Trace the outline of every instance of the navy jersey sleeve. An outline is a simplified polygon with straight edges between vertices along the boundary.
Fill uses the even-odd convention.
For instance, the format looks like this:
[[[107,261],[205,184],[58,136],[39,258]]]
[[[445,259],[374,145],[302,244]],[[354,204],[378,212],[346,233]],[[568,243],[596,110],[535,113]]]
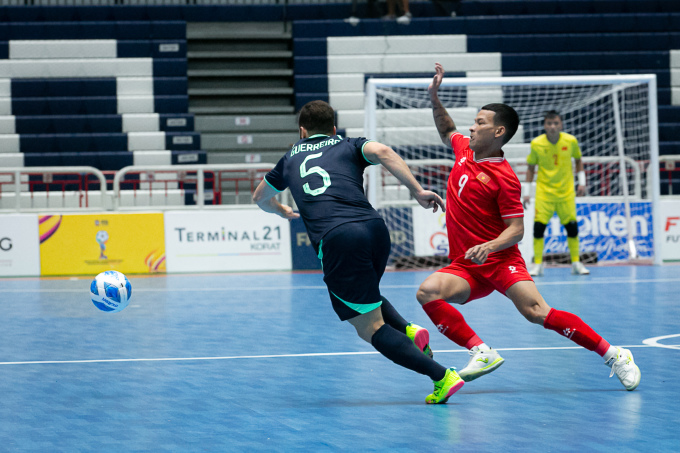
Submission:
[[[349,138],[348,140],[351,145],[353,145],[356,151],[356,156],[361,163],[364,168],[370,165],[374,165],[378,164],[367,159],[363,152],[363,149],[366,144],[373,141],[363,137],[358,138]]]
[[[284,155],[279,161],[276,166],[265,175],[264,179],[267,184],[279,192],[284,191],[288,187],[288,183],[284,176],[284,168],[285,160],[287,155]]]

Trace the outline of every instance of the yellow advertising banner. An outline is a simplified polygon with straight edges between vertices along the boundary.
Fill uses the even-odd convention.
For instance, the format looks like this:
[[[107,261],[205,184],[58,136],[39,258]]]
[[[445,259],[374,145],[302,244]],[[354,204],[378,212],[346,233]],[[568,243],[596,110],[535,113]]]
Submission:
[[[40,215],[39,219],[41,275],[94,275],[107,270],[115,270],[130,274],[166,272],[165,255],[164,222],[162,213],[102,213],[100,214]]]

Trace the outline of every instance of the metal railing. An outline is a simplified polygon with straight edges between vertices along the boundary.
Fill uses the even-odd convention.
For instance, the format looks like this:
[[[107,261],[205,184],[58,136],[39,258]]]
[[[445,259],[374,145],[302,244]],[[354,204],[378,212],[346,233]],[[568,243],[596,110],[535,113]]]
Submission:
[[[221,204],[222,198],[225,188],[225,183],[233,184],[237,196],[239,189],[239,182],[245,181],[248,185],[247,196],[249,200],[256,186],[267,171],[275,166],[270,163],[259,163],[257,164],[217,164],[195,165],[131,166],[125,167],[116,173],[113,180],[112,206],[114,210],[129,209],[178,209],[194,209],[239,207],[239,203],[229,205]],[[120,187],[125,184],[133,184],[131,191],[135,197],[137,193],[148,193],[150,197],[168,196],[169,190],[176,190],[167,186],[169,182],[177,183],[177,189],[195,193],[195,205],[180,203],[162,204],[158,205],[126,206],[122,203],[122,196],[124,192]],[[132,174],[137,174],[138,178],[131,180],[125,178]],[[214,202],[210,205],[205,204],[206,198]],[[206,193],[206,182],[211,186]],[[237,171],[246,175],[233,175]],[[167,177],[158,177],[158,175],[171,175]],[[225,176],[226,172],[231,176]],[[191,190],[186,188],[192,186]]]
[[[659,156],[659,161],[661,165],[660,171],[667,173],[666,178],[667,176],[666,183],[668,184],[669,196],[676,195],[680,195],[680,194],[673,194],[673,187],[674,179],[673,177],[675,173],[680,173],[680,155],[665,155],[663,156]],[[678,179],[680,183],[680,176]],[[663,184],[663,178],[662,181]]]
[[[48,202],[51,194],[55,197],[61,197],[63,201],[69,194],[78,205],[71,208],[91,210],[96,209],[100,210],[109,208],[108,201],[107,182],[103,172],[93,167],[79,166],[77,167],[0,167],[0,201],[14,197],[14,209],[7,206],[0,209],[0,211],[22,212],[64,210],[64,205],[58,206],[49,206]],[[45,201],[45,206],[33,206],[33,200],[44,195]],[[75,179],[54,179],[55,175],[65,176],[70,175],[75,176]],[[22,206],[22,199],[28,199],[30,206]],[[59,191],[52,190],[52,186],[62,187]],[[32,176],[40,176],[38,180],[31,180]],[[77,186],[74,190],[67,190],[67,187]],[[93,184],[98,185],[97,189],[90,189]],[[38,190],[39,186],[44,186],[45,190]],[[90,180],[91,174],[95,179]],[[24,192],[23,187],[29,189]],[[100,201],[95,203],[95,198]]]

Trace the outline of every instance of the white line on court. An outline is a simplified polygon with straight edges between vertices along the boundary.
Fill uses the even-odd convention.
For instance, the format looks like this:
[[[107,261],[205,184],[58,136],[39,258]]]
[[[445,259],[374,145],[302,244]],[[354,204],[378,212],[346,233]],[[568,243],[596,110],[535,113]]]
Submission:
[[[639,279],[631,280],[623,278],[617,279],[579,280],[567,281],[545,282],[538,281],[536,286],[590,285],[615,284],[657,283],[680,282],[680,278],[648,279]],[[183,287],[181,288],[134,288],[134,292],[163,292],[167,291],[178,292],[196,292],[253,291],[253,287],[211,287],[191,288]],[[87,291],[82,287],[69,289],[63,288],[50,289],[46,288],[0,288],[0,293],[69,293]],[[309,285],[307,286],[280,286],[258,287],[256,291],[308,290],[326,290],[326,285]],[[420,285],[380,285],[384,289],[407,289],[418,288]]]
[[[27,365],[50,364],[70,364],[93,363],[132,362],[161,362],[184,361],[206,361],[248,359],[287,358],[315,357],[350,356],[369,355],[380,354],[376,351],[365,351],[361,352],[310,353],[294,354],[257,355],[239,356],[207,357],[187,357],[165,358],[143,358],[109,359],[69,360],[57,361],[53,360],[45,361],[30,361],[0,362],[0,365]],[[497,348],[498,351],[530,351],[561,350],[584,349],[579,346],[571,346],[569,347],[543,347],[521,348]],[[621,347],[630,348],[667,347],[671,346],[675,349],[680,348],[680,345],[670,345],[645,344],[641,345],[627,345]],[[454,350],[434,350],[433,352],[438,354],[445,353],[468,353],[468,351],[463,349],[458,349]],[[663,337],[657,337],[658,339],[676,336],[680,336],[680,334]]]
[[[650,338],[643,340],[643,344],[656,347],[671,349],[680,349],[680,345],[668,345],[659,343],[660,340],[664,340],[669,338],[673,338],[680,337],[680,334],[671,334],[673,335],[668,335]]]

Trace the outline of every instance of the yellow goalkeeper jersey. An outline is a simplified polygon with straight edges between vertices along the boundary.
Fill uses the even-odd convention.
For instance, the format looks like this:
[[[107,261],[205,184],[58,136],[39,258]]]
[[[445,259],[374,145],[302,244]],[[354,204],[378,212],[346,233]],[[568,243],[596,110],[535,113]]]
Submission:
[[[572,135],[562,132],[556,144],[552,144],[548,139],[546,134],[541,135],[531,141],[531,150],[526,162],[531,165],[538,165],[536,188],[536,200],[563,200],[575,196],[574,183],[574,176],[572,166],[572,158],[580,159],[582,155],[577,139]]]

